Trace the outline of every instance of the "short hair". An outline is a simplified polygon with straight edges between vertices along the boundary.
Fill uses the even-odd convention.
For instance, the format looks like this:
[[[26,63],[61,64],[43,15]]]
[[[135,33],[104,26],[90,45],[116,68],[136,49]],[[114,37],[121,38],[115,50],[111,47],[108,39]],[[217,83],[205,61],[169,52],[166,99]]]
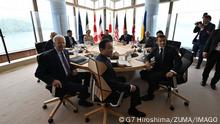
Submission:
[[[104,30],[108,32],[109,30],[108,29]]]
[[[65,40],[63,41],[66,42],[64,36],[60,35],[56,35],[55,37],[54,35],[53,42],[55,43],[57,38],[61,38]]]
[[[211,22],[211,18],[212,19],[210,15],[207,15],[203,17],[206,18],[210,20]]]
[[[155,33],[157,34],[159,33],[164,34],[162,30],[160,30]]]
[[[71,33],[73,31],[71,30],[67,30],[67,33]]]
[[[167,40],[166,36],[164,35],[161,35],[157,36],[156,40],[160,39],[159,38]]]
[[[206,12],[204,14],[203,12],[203,17],[204,17],[209,14]]]
[[[92,31],[90,30],[89,28],[86,32],[87,33]]]
[[[99,50],[104,49],[105,49],[107,43],[112,41],[108,40],[110,39],[103,39],[99,44]]]

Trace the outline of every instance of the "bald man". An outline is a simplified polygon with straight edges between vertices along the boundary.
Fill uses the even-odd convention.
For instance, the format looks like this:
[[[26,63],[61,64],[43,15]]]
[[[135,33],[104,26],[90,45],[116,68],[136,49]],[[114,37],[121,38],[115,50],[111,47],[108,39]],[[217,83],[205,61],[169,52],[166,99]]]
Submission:
[[[93,105],[93,104],[85,100],[89,97],[88,89],[90,77],[90,73],[77,73],[75,68],[70,64],[69,56],[68,55],[68,51],[64,49],[65,47],[65,40],[63,36],[61,35],[57,35],[53,38],[54,44],[54,48],[38,56],[38,65],[37,69],[35,73],[35,76],[46,83],[46,84],[51,87],[48,89],[52,90],[52,87],[55,87],[55,96],[60,97],[62,97],[67,94],[72,94],[76,92],[80,92],[79,99],[80,97],[78,104],[85,107],[89,107]],[[84,85],[82,85],[82,79],[84,79]]]

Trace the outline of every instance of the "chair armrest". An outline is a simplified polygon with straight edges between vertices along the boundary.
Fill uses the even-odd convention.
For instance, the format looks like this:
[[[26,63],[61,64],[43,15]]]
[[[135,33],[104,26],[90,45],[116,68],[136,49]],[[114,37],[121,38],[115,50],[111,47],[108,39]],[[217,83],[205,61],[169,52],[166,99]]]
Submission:
[[[111,103],[109,104],[113,107],[118,107],[121,103],[123,99],[124,95],[125,92],[121,92],[120,95],[119,100],[118,98],[117,104],[113,104]]]

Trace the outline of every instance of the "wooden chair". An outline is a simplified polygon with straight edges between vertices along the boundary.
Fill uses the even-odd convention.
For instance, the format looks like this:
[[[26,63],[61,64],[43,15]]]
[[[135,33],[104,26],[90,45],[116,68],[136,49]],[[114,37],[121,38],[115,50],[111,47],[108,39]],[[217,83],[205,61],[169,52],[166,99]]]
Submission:
[[[105,64],[99,61],[93,60],[95,59],[90,59],[88,63],[89,68],[90,72],[94,75],[95,80],[93,84],[93,96],[95,95],[99,100],[101,107],[100,107],[85,114],[85,121],[88,122],[90,121],[89,117],[94,114],[99,112],[103,112],[103,124],[107,124],[107,114],[110,113],[115,116],[119,117],[123,117],[124,116],[120,113],[116,112],[112,110],[107,106],[107,102],[106,100],[108,96],[112,93],[112,91],[111,89],[103,78],[102,75],[106,70],[107,68]],[[120,97],[116,105],[112,105],[112,107],[114,107],[118,106],[123,98],[123,92],[122,94],[121,92]]]
[[[47,105],[52,103],[56,103],[56,105],[53,109],[49,115],[48,122],[49,124],[52,123],[53,123],[53,118],[57,111],[61,105],[62,103],[65,107],[66,105],[67,102],[71,107],[72,108],[74,113],[77,113],[78,111],[78,109],[76,105],[74,105],[74,103],[69,99],[75,96],[73,94],[69,95],[66,95],[62,97],[56,97],[54,92],[56,92],[52,90],[51,91],[49,86],[46,86],[46,89],[50,90],[51,92],[54,98],[51,99],[43,102],[43,106],[42,107],[43,109],[47,109]]]
[[[190,101],[186,98],[183,96],[179,94],[177,86],[181,84],[186,83],[188,78],[188,69],[192,63],[193,61],[193,56],[192,52],[184,48],[180,48],[180,51],[182,64],[180,68],[177,76],[173,77],[172,81],[164,81],[160,82],[160,87],[165,90],[166,93],[168,93],[168,100],[170,101],[170,105],[169,109],[173,111],[175,109],[173,105],[172,96],[173,95],[174,95],[183,100],[184,100],[184,104],[185,106],[189,106]]]

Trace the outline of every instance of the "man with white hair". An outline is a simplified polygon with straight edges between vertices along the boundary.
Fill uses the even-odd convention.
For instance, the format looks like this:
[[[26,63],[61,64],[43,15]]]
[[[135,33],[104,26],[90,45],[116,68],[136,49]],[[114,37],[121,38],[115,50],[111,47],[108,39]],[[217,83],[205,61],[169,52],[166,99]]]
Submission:
[[[59,97],[63,97],[66,94],[72,94],[76,92],[80,92],[79,99],[80,97],[78,104],[85,107],[89,107],[93,105],[92,103],[86,101],[86,98],[90,97],[89,96],[88,89],[90,77],[90,73],[77,73],[76,71],[72,71],[76,69],[76,68],[71,65],[70,63],[68,51],[64,49],[65,47],[65,40],[63,36],[61,35],[57,35],[53,38],[54,44],[54,48],[38,56],[38,65],[37,69],[35,73],[35,76],[46,83],[49,87],[50,86],[49,90],[52,90],[52,87],[55,87],[55,96]],[[84,80],[84,84],[83,86],[81,82],[83,78]]]

